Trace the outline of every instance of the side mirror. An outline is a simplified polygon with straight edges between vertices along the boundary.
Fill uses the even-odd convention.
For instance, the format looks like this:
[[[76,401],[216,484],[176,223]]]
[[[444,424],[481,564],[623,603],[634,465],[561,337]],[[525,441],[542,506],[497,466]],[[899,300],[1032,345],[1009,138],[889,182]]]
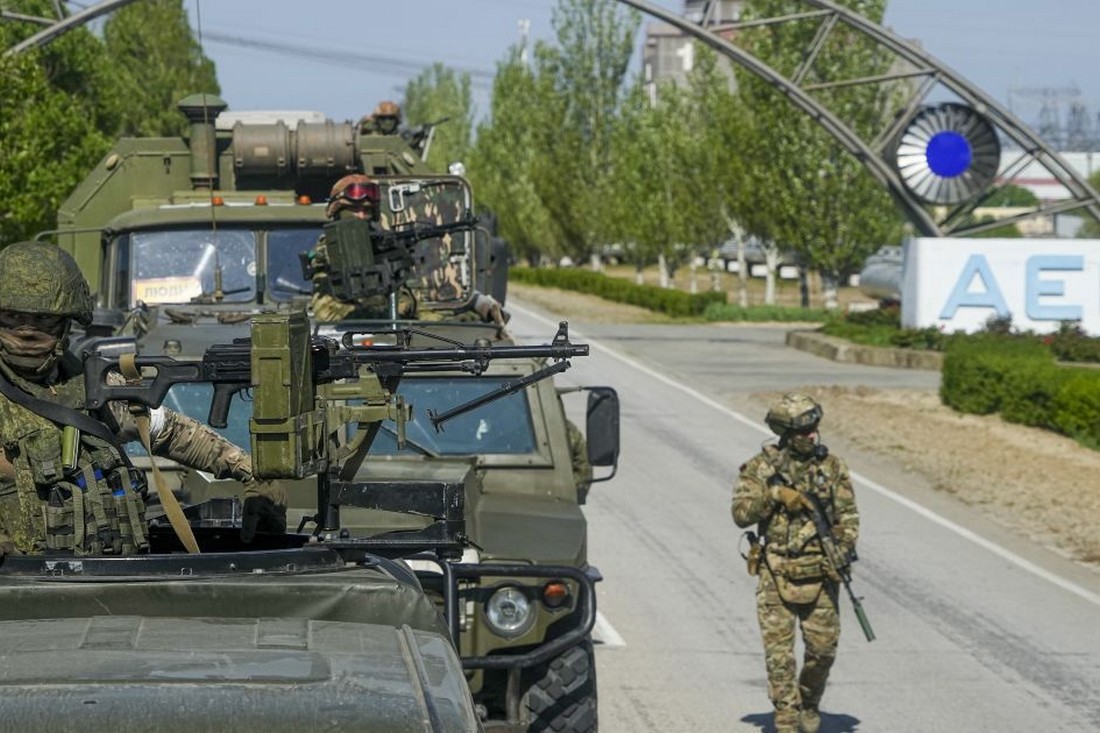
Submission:
[[[617,393],[612,387],[587,387],[588,394],[586,425],[586,438],[589,461],[593,467],[611,467],[611,473],[606,476],[593,479],[593,482],[610,480],[616,474],[620,445],[620,406]]]

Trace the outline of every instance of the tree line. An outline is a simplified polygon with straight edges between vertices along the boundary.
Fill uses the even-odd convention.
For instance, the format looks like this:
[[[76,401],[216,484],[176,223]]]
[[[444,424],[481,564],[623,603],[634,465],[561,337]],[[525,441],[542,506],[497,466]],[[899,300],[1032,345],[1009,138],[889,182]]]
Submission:
[[[213,61],[205,57],[192,32],[181,0],[152,0],[128,5],[110,15],[97,33],[87,27],[70,30],[43,47],[14,56],[0,56],[0,245],[23,240],[56,225],[56,209],[80,180],[95,166],[117,138],[128,135],[183,135],[187,124],[175,107],[181,98],[197,90],[219,93]],[[36,23],[9,18],[0,23],[0,50],[4,50],[41,29]],[[4,5],[12,15],[53,17],[58,4],[50,0],[15,0]]]
[[[403,105],[410,126],[449,120],[436,128],[428,162],[440,170],[462,160],[480,206],[491,212],[517,257],[533,261],[566,257],[580,263],[609,248],[640,270],[658,262],[669,277],[690,258],[710,255],[722,241],[754,242],[774,265],[782,256],[822,275],[827,292],[879,247],[900,241],[904,221],[886,191],[812,119],[794,109],[778,90],[697,44],[685,84],[649,84],[633,62],[642,25],[641,15],[610,0],[559,0],[552,15],[553,39],[510,49],[498,63],[488,111],[475,116],[469,76],[437,63],[406,84]],[[142,0],[111,14],[99,30],[73,29],[38,51],[0,58],[0,245],[53,227],[58,205],[120,135],[184,135],[186,123],[176,110],[178,99],[197,91],[220,93],[215,67],[192,34],[182,0]],[[886,75],[892,58],[866,38],[840,30],[832,33],[812,65],[820,99],[855,131],[866,134],[896,116],[904,97],[902,86],[828,85],[833,81]],[[800,63],[817,26],[811,22],[742,29],[738,42],[777,71],[790,75]],[[746,0],[741,19],[782,16],[798,8],[794,0]],[[0,47],[5,48],[38,29],[29,23],[0,22]],[[879,23],[887,0],[845,0],[841,3]],[[30,16],[52,13],[53,0],[15,0],[9,10]]]

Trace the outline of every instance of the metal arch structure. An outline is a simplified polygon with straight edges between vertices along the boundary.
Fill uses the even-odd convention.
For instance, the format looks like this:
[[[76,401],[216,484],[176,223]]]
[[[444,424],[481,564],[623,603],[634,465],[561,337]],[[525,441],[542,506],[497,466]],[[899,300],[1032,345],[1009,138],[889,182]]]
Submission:
[[[791,14],[705,28],[645,0],[617,0],[680,29],[781,91],[796,107],[813,118],[889,190],[918,231],[925,236],[966,236],[1026,219],[1084,209],[1100,223],[1100,195],[1019,119],[967,80],[919,48],[864,17],[829,0],[798,0],[807,10]],[[1000,133],[1020,146],[1023,154],[1011,167],[1001,172],[1002,186],[1021,174],[1026,166],[1036,162],[1063,187],[1067,200],[1035,206],[1019,214],[990,223],[963,226],[968,216],[996,189],[936,215],[909,192],[889,156],[890,146],[929,96],[942,87],[985,116]],[[866,141],[812,94],[815,90],[843,86],[878,85],[903,80],[915,80],[902,112],[895,121],[885,122],[873,138]],[[857,32],[891,53],[909,68],[896,73],[817,84],[809,82],[815,59],[839,25]],[[717,32],[735,32],[740,29],[807,21],[817,22],[817,31],[803,52],[803,61],[790,79]]]
[[[616,0],[682,30],[781,91],[798,108],[819,123],[848,152],[857,158],[894,197],[919,232],[927,236],[966,235],[1040,216],[1084,210],[1100,222],[1100,196],[1042,140],[1002,105],[932,56],[870,20],[829,0],[798,0],[807,10],[783,16],[715,26],[713,30],[696,24],[646,0]],[[947,210],[931,211],[906,188],[889,154],[890,146],[922,104],[936,90],[942,87],[989,119],[1000,133],[1020,146],[1022,153],[1017,161],[999,176],[1008,183],[1033,162],[1041,166],[1068,194],[1064,201],[1034,206],[1020,214],[991,223],[965,226],[967,218],[993,190]],[[914,80],[903,111],[892,124],[886,122],[873,138],[866,141],[811,93],[829,87],[886,84],[904,79]],[[907,70],[879,76],[816,84],[809,82],[814,61],[833,32],[841,25],[873,41],[907,66]],[[818,22],[817,31],[804,51],[802,63],[790,79],[715,31],[734,32],[738,29],[807,21]],[[37,22],[49,25],[6,51],[13,55],[46,43],[69,30],[136,0],[105,0],[55,22],[0,11],[0,18]],[[710,2],[703,19],[709,17]]]
[[[130,3],[136,0],[103,0],[98,3],[66,17],[54,20],[4,12],[0,12],[0,18],[37,23],[45,26],[42,30],[30,36],[16,44],[5,52],[9,55],[15,55],[30,49],[44,45],[60,35]]]

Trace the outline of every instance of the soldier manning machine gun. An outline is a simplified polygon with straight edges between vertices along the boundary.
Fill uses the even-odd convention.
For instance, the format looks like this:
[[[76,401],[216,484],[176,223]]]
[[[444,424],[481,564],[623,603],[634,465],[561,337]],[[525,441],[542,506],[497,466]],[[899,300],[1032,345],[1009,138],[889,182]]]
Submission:
[[[300,253],[303,278],[312,281],[321,294],[332,296],[343,302],[359,302],[372,297],[388,299],[391,319],[396,319],[397,293],[412,275],[417,265],[416,245],[420,242],[476,229],[478,219],[468,213],[459,220],[438,224],[411,222],[394,229],[382,229],[373,222],[358,219],[338,220],[324,225],[325,261],[318,264],[312,251]],[[321,272],[325,277],[316,277]]]
[[[209,383],[215,388],[208,422],[215,427],[225,427],[232,396],[250,390],[253,404],[250,428],[254,475],[261,479],[298,479],[316,474],[318,482],[317,532],[339,531],[339,505],[355,491],[346,486],[356,474],[383,419],[396,422],[399,443],[404,441],[404,428],[412,410],[395,391],[404,373],[458,370],[479,376],[494,358],[551,359],[555,363],[480,398],[429,417],[437,430],[448,420],[569,368],[569,358],[588,355],[588,346],[571,344],[564,321],[550,345],[503,345],[449,343],[443,348],[409,348],[412,329],[344,333],[340,344],[328,337],[310,336],[309,322],[303,312],[261,314],[253,317],[251,338],[209,348],[201,361],[183,361],[168,357],[133,358],[136,376],[121,384],[108,375],[123,372],[119,358],[85,354],[86,406],[95,410],[113,399],[159,408],[175,383]],[[345,441],[345,425],[357,424],[355,436]]]

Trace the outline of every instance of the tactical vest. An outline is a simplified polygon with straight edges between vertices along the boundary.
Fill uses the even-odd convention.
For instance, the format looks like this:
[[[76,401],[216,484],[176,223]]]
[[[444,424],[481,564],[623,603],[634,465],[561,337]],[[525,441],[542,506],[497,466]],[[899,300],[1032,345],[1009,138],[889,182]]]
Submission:
[[[28,554],[51,553],[71,553],[77,555],[130,554],[148,549],[144,501],[147,491],[143,473],[136,470],[118,448],[104,440],[58,425],[0,394],[0,430],[6,454],[14,469],[14,482],[0,483],[0,520],[18,550]],[[74,377],[55,385],[53,390],[19,381],[40,397],[80,410],[84,403],[83,378]],[[71,450],[62,451],[64,441],[71,441]],[[68,454],[69,466],[63,462],[63,452]]]
[[[794,488],[803,493],[816,495],[820,500],[830,526],[835,522],[835,458],[830,456],[823,460],[800,461],[792,458],[786,452],[770,445],[764,452],[765,460],[775,473],[785,476]],[[770,552],[791,558],[805,555],[814,557],[806,561],[807,565],[815,565],[822,552],[812,520],[805,512],[794,515],[778,509],[761,529]]]

